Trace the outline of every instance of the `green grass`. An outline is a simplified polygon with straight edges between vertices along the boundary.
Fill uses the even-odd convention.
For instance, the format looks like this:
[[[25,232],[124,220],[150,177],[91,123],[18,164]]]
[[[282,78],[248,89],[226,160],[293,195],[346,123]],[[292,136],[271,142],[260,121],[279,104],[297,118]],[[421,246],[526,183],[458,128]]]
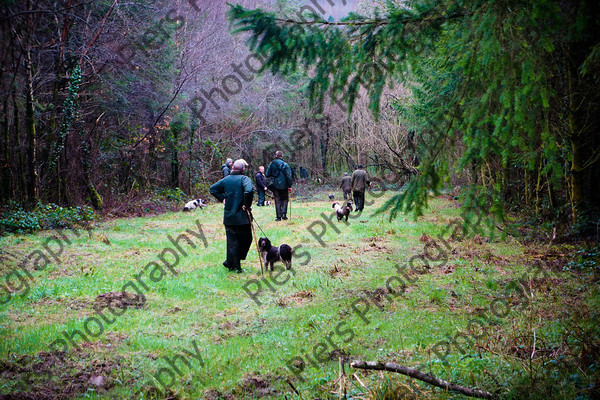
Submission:
[[[0,372],[0,394],[35,392],[43,387],[58,395],[65,395],[68,380],[81,383],[68,394],[81,398],[168,398],[150,387],[162,388],[152,376],[168,365],[163,357],[173,357],[197,345],[204,365],[190,357],[191,369],[179,361],[182,376],[177,375],[169,393],[179,398],[258,397],[286,398],[297,397],[287,379],[304,398],[333,398],[339,387],[339,354],[351,359],[390,361],[417,368],[458,384],[482,388],[506,398],[518,398],[531,391],[531,398],[592,398],[594,392],[588,387],[598,376],[596,362],[600,350],[596,324],[598,291],[593,278],[564,271],[543,260],[543,269],[552,269],[553,277],[529,281],[528,293],[534,295],[527,308],[519,307],[514,283],[541,254],[573,252],[573,246],[523,245],[514,240],[488,242],[479,237],[462,241],[447,239],[452,249],[428,268],[406,269],[412,281],[401,296],[376,297],[391,276],[397,275],[396,266],[405,266],[414,255],[422,254],[428,238],[435,239],[450,221],[460,216],[455,203],[443,198],[433,199],[429,213],[417,221],[401,218],[390,222],[385,215],[368,216],[390,196],[383,196],[361,216],[346,224],[333,221],[339,233],[327,224],[323,247],[307,229],[322,220],[320,213],[332,213],[325,193],[320,198],[293,203],[292,220],[275,223],[273,207],[254,208],[255,218],[274,244],[302,245],[301,254],[310,254],[310,262],[300,265],[306,256],[296,259],[290,280],[272,292],[263,284],[259,307],[242,288],[249,280],[262,278],[254,245],[243,266],[245,274],[231,274],[221,265],[225,255],[225,237],[220,203],[192,213],[169,213],[158,216],[112,220],[98,224],[89,236],[85,231],[78,238],[66,231],[73,244],[64,246],[60,263],[54,262],[42,271],[30,271],[34,279],[26,296],[21,289],[6,305],[0,306]],[[65,331],[82,330],[85,319],[93,315],[97,295],[117,291],[172,244],[166,239],[196,228],[198,219],[209,244],[207,248],[195,237],[196,250],[184,244],[188,257],[179,256],[176,276],[168,272],[160,282],[153,282],[144,273],[146,303],[141,309],[129,308],[89,344],[76,339],[80,349],[70,348],[55,361],[49,345]],[[405,391],[408,380],[404,376],[351,370],[366,387],[349,374],[345,388],[353,398],[393,398],[388,393]],[[5,253],[26,255],[41,247],[53,232],[0,237],[3,258],[0,276],[5,276],[20,260]],[[487,311],[484,333],[461,352],[453,347],[441,361],[431,350],[437,342],[473,328],[472,319]],[[381,311],[372,301],[367,324],[351,309],[354,302],[370,297],[380,299]],[[510,303],[508,316],[500,318],[489,314],[490,303],[501,298]],[[323,342],[326,361],[314,366],[303,356]],[[437,398],[463,398],[415,381],[423,394]],[[303,357],[306,365],[300,379],[285,365],[296,357]],[[96,387],[86,379],[101,374],[107,383]],[[326,336],[334,331],[331,340],[340,350],[333,353]],[[534,331],[537,356],[530,358]],[[51,357],[54,363],[39,362]]]

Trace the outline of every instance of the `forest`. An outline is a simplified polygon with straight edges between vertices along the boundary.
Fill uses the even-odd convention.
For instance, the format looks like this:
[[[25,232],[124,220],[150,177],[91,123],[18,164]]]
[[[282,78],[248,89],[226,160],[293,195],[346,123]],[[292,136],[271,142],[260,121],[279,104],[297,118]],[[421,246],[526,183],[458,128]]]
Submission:
[[[506,220],[505,212],[514,208],[564,231],[567,226],[580,233],[596,229],[599,199],[594,183],[599,182],[598,103],[598,37],[595,5],[587,2],[416,2],[411,10],[392,2],[351,4],[275,2],[238,4],[191,1],[183,2],[83,3],[5,2],[2,20],[2,175],[1,202],[11,201],[30,209],[38,203],[68,206],[89,205],[98,210],[150,195],[158,190],[182,190],[185,194],[204,193],[227,157],[244,158],[254,167],[269,162],[273,147],[285,145],[291,162],[308,170],[312,180],[330,180],[362,163],[390,183],[411,184],[405,196],[392,207],[396,210],[420,210],[426,202],[426,191],[458,186],[464,189],[473,207],[483,206],[500,220]],[[343,22],[332,22],[334,13],[351,12]],[[289,142],[298,131],[308,140]],[[260,7],[272,10],[265,13],[248,12]]]
[[[0,0],[0,398],[355,398],[356,399],[444,398],[593,399],[600,393],[600,3],[591,0]],[[254,185],[254,207],[243,207],[253,231],[247,259],[242,258],[243,275],[224,271],[230,257],[227,202],[214,194],[227,160],[244,160],[242,173]],[[257,180],[260,165],[267,169],[281,150],[290,172],[289,201],[281,212],[280,193],[269,186],[266,206],[262,208]],[[278,272],[266,271],[257,238],[268,237],[274,244],[293,247],[294,268]],[[348,204],[340,184],[344,175],[364,170],[369,178],[365,188],[354,189]],[[102,310],[122,309],[112,322]],[[188,214],[186,205],[199,198],[203,202]],[[363,193],[365,210],[360,209],[355,192]],[[352,208],[343,222],[340,205]]]
[[[317,113],[304,95],[308,71],[287,76],[259,73],[264,61],[244,45],[244,37],[230,35],[226,14],[229,7],[223,2],[135,2],[124,5],[100,1],[75,3],[31,2],[26,4],[8,3],[3,7],[2,30],[2,92],[6,94],[2,106],[3,137],[2,146],[2,202],[13,201],[30,208],[38,202],[67,206],[88,205],[98,210],[151,195],[158,190],[182,190],[185,194],[206,193],[207,184],[217,178],[226,157],[244,158],[253,165],[269,162],[273,147],[286,143],[290,160],[308,170],[312,179],[327,179],[339,172],[354,167],[360,158],[382,171],[402,175],[416,158],[416,151],[398,138],[408,136],[407,130],[395,122],[395,105],[389,101],[386,121],[374,125],[365,103],[350,120],[342,103]],[[294,12],[295,4],[265,4],[247,1],[246,7],[268,6],[283,12]],[[307,140],[302,143],[289,143],[293,131],[304,132]],[[371,151],[362,150],[372,137],[378,145]]]

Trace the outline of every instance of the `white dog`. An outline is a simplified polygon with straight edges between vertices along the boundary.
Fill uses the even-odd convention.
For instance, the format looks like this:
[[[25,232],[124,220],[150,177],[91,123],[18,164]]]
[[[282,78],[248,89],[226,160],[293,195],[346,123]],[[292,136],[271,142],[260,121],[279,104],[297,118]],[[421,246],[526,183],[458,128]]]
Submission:
[[[183,211],[189,211],[193,210],[197,208],[202,208],[206,205],[202,199],[197,199],[190,201],[184,206]]]

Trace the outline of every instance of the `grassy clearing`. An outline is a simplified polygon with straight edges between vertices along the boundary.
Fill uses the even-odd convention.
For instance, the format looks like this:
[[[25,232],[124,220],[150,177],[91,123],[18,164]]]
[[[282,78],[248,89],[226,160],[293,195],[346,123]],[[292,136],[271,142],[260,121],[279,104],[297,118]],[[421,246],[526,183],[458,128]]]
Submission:
[[[274,244],[300,245],[294,267],[296,273],[284,272],[280,278],[290,280],[270,291],[263,280],[259,307],[242,288],[250,280],[261,278],[256,252],[252,249],[242,275],[228,273],[222,265],[226,245],[220,204],[196,212],[111,220],[77,236],[66,230],[71,244],[65,244],[61,255],[43,270],[31,270],[30,290],[13,281],[14,295],[0,310],[0,393],[41,398],[69,397],[88,398],[221,398],[296,397],[295,389],[304,398],[334,398],[339,388],[339,358],[390,361],[414,367],[462,385],[482,388],[506,398],[521,398],[528,392],[531,398],[593,398],[597,393],[599,344],[597,322],[599,300],[597,267],[569,262],[576,247],[570,245],[522,244],[512,239],[490,242],[480,237],[461,241],[446,234],[447,246],[437,239],[447,224],[460,216],[456,202],[441,197],[433,200],[428,214],[416,221],[402,218],[389,222],[386,216],[368,216],[390,196],[379,197],[362,215],[345,224],[332,221],[339,233],[322,219],[321,212],[329,216],[332,210],[324,193],[294,203],[290,222],[274,222],[274,207],[254,208],[255,218]],[[143,274],[145,304],[132,296],[130,306],[111,323],[103,323],[103,332],[85,343],[78,335],[65,353],[49,345],[63,334],[88,327],[94,336],[100,329],[88,319],[97,315],[95,308],[111,303],[111,297],[166,249],[174,247],[167,237],[175,238],[187,230],[198,231],[197,220],[209,245],[190,235],[197,247],[181,244],[188,256],[180,254],[175,275],[167,271],[156,283]],[[416,382],[417,394],[404,377],[345,368],[350,373],[344,383],[349,397],[365,398],[401,398],[401,393],[417,398],[463,398]],[[53,232],[0,237],[3,277],[26,255],[42,248]],[[404,293],[394,297],[386,288],[386,279],[398,275],[407,283]],[[416,258],[401,276],[395,267],[406,265],[413,256],[422,254],[427,247],[431,253],[428,267]],[[322,226],[328,226],[320,244],[308,228],[320,234]],[[182,354],[173,369],[166,360]],[[551,276],[533,276],[536,272],[549,271]],[[435,251],[435,242],[445,251]]]

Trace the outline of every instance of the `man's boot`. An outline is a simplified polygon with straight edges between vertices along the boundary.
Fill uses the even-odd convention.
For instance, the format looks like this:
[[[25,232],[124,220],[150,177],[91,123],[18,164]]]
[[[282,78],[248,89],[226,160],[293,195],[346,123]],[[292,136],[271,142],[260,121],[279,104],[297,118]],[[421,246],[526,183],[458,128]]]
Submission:
[[[287,213],[288,200],[283,200],[282,202],[281,209],[281,213],[283,221],[288,219],[286,215]]]

